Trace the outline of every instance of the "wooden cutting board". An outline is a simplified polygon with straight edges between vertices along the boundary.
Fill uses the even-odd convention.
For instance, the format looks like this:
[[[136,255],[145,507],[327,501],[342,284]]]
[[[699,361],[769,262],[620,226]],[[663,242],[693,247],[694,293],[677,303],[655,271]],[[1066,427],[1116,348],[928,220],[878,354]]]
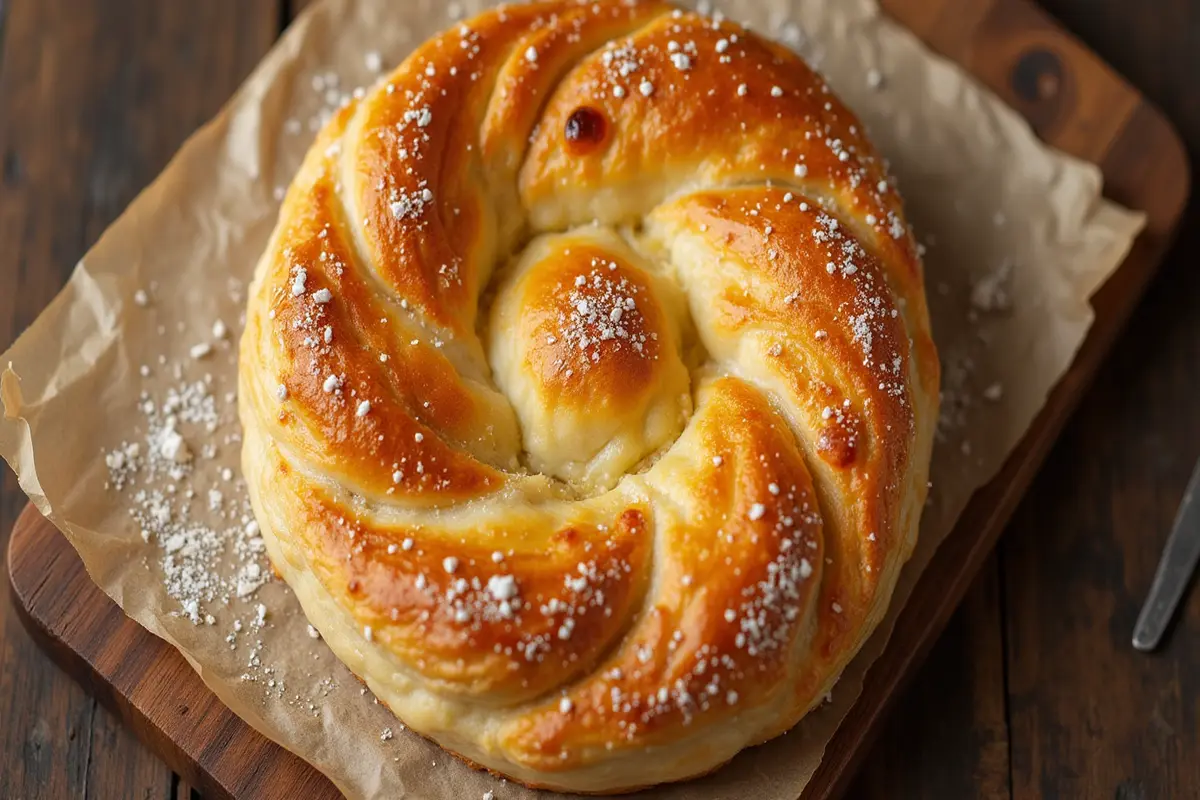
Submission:
[[[1095,56],[1026,0],[881,0],[885,8],[933,48],[963,66],[1025,116],[1045,141],[1102,168],[1107,196],[1128,207],[1146,211],[1149,223],[1124,264],[1092,299],[1097,317],[1082,350],[997,478],[976,493],[952,534],[942,545],[902,613],[885,652],[870,670],[861,696],[834,737],[804,799],[823,800],[840,796],[872,742],[891,703],[945,626],[1156,269],[1170,241],[1187,198],[1189,168],[1183,145],[1162,114]],[[9,544],[8,565],[12,591],[26,627],[56,661],[114,711],[175,770],[209,797],[337,798],[336,789],[314,769],[256,733],[220,703],[176,651],[130,620],[92,583],[69,543],[31,507],[16,522]]]

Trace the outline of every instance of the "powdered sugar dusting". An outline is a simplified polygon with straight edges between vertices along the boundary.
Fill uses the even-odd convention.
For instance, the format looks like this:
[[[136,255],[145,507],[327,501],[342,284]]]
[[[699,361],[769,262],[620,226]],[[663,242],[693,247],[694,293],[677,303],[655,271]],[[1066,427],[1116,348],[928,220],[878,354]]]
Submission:
[[[277,603],[278,592],[258,521],[254,517],[244,482],[231,466],[238,462],[242,438],[236,415],[237,393],[222,387],[228,376],[188,376],[200,365],[186,357],[164,353],[156,358],[156,369],[143,368],[141,375],[147,382],[135,405],[142,421],[125,441],[103,452],[107,490],[127,515],[137,536],[151,548],[141,566],[161,580],[166,615],[184,622],[193,633],[180,636],[218,637],[219,645],[240,659],[242,682],[254,686],[262,698],[281,701],[317,717],[321,712],[321,701],[339,687],[331,654],[325,649],[316,654],[327,660],[324,675],[292,670],[296,685],[286,682],[281,668],[270,661],[263,633],[274,624],[304,623],[301,615],[276,616],[268,605]],[[231,355],[229,340],[236,338],[222,320],[211,324],[213,357]],[[241,284],[230,283],[230,302],[243,303]],[[187,331],[179,327],[179,338],[186,338]]]
[[[167,388],[160,396],[144,392],[138,406],[147,423],[141,442],[127,442],[105,454],[110,486],[124,496],[143,540],[158,545],[166,594],[179,603],[178,613],[198,625],[215,621],[209,605],[227,606],[237,598],[249,598],[269,580],[270,570],[265,558],[265,548],[241,481],[232,484],[230,471],[199,469],[212,463],[220,447],[236,452],[241,438],[216,392],[212,391],[212,377]]]
[[[624,350],[652,358],[651,344],[657,340],[657,332],[648,332],[638,302],[643,289],[618,273],[616,262],[593,258],[590,271],[578,275],[565,286],[567,310],[559,313],[556,332],[549,343],[563,342],[572,351],[578,351],[583,358],[563,359],[562,368],[569,369],[579,366],[586,370],[589,365],[600,361],[604,353]]]

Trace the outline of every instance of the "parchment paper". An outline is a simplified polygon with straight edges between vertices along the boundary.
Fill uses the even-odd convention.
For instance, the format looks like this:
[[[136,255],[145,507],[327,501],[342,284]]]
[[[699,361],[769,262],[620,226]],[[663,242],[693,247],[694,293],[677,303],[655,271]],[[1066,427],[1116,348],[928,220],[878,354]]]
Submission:
[[[278,198],[328,109],[402,59],[417,43],[483,3],[443,3],[438,0],[326,0],[294,24],[222,113],[185,145],[174,161],[85,256],[63,293],[1,360],[1,452],[34,502],[71,540],[97,583],[137,621],[181,650],[216,694],[258,730],[313,763],[349,795],[368,798],[519,798],[538,794],[476,772],[402,728],[310,634],[293,595],[269,575],[238,473],[234,348],[247,282],[276,217]],[[802,51],[857,111],[892,164],[926,255],[930,300],[945,373],[944,411],[933,468],[933,490],[916,552],[903,575],[887,619],[844,675],[827,704],[782,738],[748,751],[711,777],[655,792],[669,798],[795,798],[810,779],[834,730],[860,692],[864,671],[882,650],[897,615],[925,566],[972,493],[995,473],[1073,357],[1093,318],[1086,299],[1120,263],[1143,220],[1102,200],[1099,170],[1043,147],[1015,113],[881,14],[872,0],[744,0],[720,6],[733,17]],[[163,457],[170,430],[179,434],[194,457],[180,464]]]

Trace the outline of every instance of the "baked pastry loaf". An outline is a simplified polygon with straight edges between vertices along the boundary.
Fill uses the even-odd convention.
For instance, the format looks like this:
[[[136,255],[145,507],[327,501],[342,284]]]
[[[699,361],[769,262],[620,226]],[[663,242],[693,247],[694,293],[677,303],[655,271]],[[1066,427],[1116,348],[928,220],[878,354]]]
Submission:
[[[252,289],[239,367],[245,474],[271,559],[331,648],[407,725],[465,759],[526,784],[580,792],[625,790],[695,776],[790,728],[821,700],[881,618],[918,533],[936,415],[938,375],[918,257],[894,186],[855,118],[796,55],[737,26],[650,0],[556,0],[490,11],[426,43],[321,131],[289,191]]]

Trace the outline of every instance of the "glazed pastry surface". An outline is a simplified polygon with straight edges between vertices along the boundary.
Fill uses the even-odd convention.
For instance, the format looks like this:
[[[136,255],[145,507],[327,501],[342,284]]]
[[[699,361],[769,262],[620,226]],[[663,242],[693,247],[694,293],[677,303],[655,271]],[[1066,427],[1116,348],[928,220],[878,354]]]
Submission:
[[[937,412],[938,376],[919,259],[894,185],[855,117],[796,55],[739,27],[647,0],[555,0],[492,10],[427,42],[322,130],[289,190],[252,288],[239,365],[245,475],[272,561],[334,653],[408,726],[469,761],[528,785],[585,793],[626,790],[700,775],[794,726],[823,697],[881,619],[918,532]]]

